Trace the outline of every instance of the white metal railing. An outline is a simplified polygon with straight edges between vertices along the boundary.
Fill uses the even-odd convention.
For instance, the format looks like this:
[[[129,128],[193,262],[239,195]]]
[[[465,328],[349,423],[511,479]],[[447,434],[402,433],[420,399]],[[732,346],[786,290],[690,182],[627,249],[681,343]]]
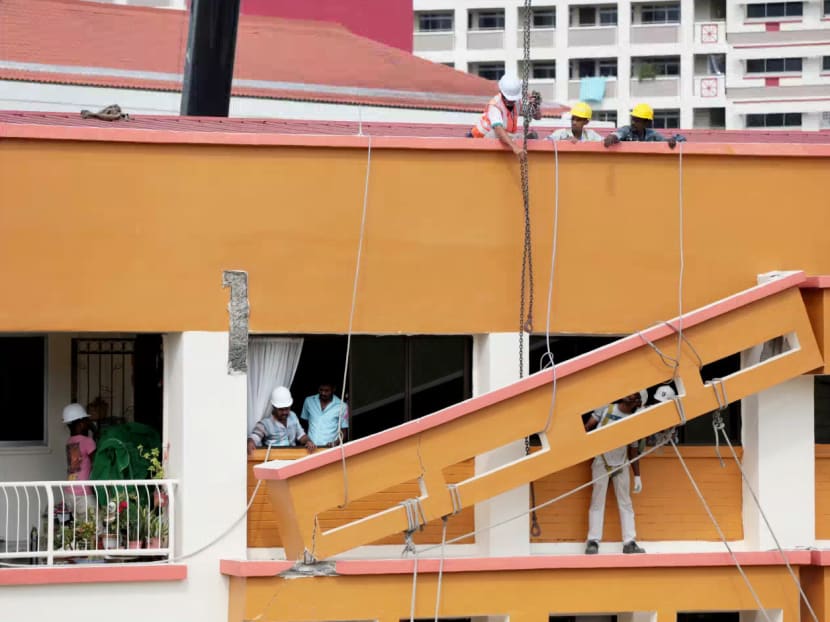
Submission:
[[[92,481],[71,481],[0,482],[0,564],[115,563],[161,559],[172,560],[176,480],[96,480]]]

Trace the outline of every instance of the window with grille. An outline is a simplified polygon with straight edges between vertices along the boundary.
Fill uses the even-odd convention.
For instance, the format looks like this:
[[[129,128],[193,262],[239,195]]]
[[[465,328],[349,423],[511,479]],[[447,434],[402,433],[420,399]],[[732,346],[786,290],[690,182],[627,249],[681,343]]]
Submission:
[[[746,128],[764,128],[787,127],[801,127],[802,123],[802,113],[755,113],[746,115]]]
[[[617,74],[617,58],[608,58],[606,59],[575,59],[570,61],[570,79],[576,79],[586,77],[594,77],[598,76],[609,77],[615,77]]]
[[[483,78],[490,80],[499,80],[505,72],[505,66],[503,62],[497,62],[493,63],[480,63],[472,65],[470,72]]]
[[[830,15],[830,0],[824,0],[823,5],[823,14],[826,15]]]
[[[801,17],[803,14],[803,2],[775,2],[773,3],[748,4],[746,11],[747,18],[770,18],[793,17]]]
[[[746,62],[746,69],[747,73],[771,73],[802,72],[802,58],[768,58],[766,59],[748,59]]]
[[[505,15],[503,10],[495,10],[493,11],[478,11],[469,13],[468,27],[472,30],[503,30],[505,23]]]
[[[531,22],[533,28],[555,28],[556,24],[556,10],[552,7],[548,7],[544,8],[536,8],[532,9],[532,18]]]
[[[602,6],[598,7],[592,6],[579,6],[571,14],[571,25],[583,27],[602,26],[613,26],[617,25],[617,10],[616,6]]]
[[[618,119],[618,115],[616,111],[593,110],[593,119],[597,121],[614,123],[616,126]]]
[[[531,77],[534,79],[556,79],[556,65],[555,61],[536,61],[531,64]]]
[[[418,32],[451,32],[454,28],[454,21],[453,12],[436,12],[434,13],[422,13],[418,14]]]
[[[642,5],[641,10],[641,23],[645,24],[680,23],[680,3],[672,3],[670,4],[654,4]]]
[[[641,66],[648,66],[654,70],[652,75],[659,76],[680,76],[680,62],[679,57],[644,57],[646,58],[633,59],[633,74],[638,74]]]
[[[830,71],[830,56],[825,56],[823,57],[822,66],[822,70],[825,71]]]
[[[5,336],[0,338],[0,405],[5,416],[3,424],[0,428],[0,447],[9,446],[42,446],[47,444],[46,429],[46,336]]]
[[[668,109],[666,110],[655,110],[654,113],[653,127],[656,129],[676,129],[680,127],[680,111],[677,109]]]

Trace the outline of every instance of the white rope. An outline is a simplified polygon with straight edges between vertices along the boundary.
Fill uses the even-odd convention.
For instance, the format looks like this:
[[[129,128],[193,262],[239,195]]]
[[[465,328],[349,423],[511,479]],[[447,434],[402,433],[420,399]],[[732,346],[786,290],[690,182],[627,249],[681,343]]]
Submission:
[[[342,425],[346,410],[345,393],[349,364],[350,352],[354,318],[364,240],[371,166],[372,146],[372,136],[368,135],[368,142],[367,157],[361,221],[357,252],[352,295],[348,326],[344,369],[341,390],[343,398],[338,416],[338,436],[343,476],[343,503],[338,507],[343,508],[348,504],[349,498],[346,458],[342,429]]]
[[[417,587],[418,567],[418,555],[417,548],[412,544],[413,564],[413,570],[411,594],[410,613],[410,622],[415,622],[415,611]]]
[[[704,496],[698,486],[693,476],[687,466],[673,439],[669,440],[681,465],[687,476],[692,486],[714,526],[719,536],[747,586],[756,603],[759,610],[763,615],[767,622],[772,622],[758,595],[728,542],[728,541]]]
[[[549,362],[552,369],[552,379],[551,400],[547,420],[542,433],[547,433],[551,425],[555,407],[557,388],[557,372],[555,362],[550,343],[550,337],[552,298],[558,242],[559,196],[559,166],[558,141],[553,140],[555,169],[554,180],[555,185],[554,198],[554,212],[551,259],[548,291],[547,298],[546,319],[545,338],[546,350],[543,360],[547,357],[547,361],[540,367],[544,369]]]
[[[743,480],[774,542],[779,553],[784,561],[788,571],[794,583],[799,591],[801,598],[805,604],[814,622],[820,622],[790,563],[770,522],[767,517],[753,488],[749,481],[741,462],[725,430],[725,426],[721,424],[716,430],[716,436],[718,432],[723,435],[723,437],[741,474]],[[717,397],[718,391],[716,384],[720,384],[724,403],[728,404],[728,399],[726,393],[726,389],[722,379],[715,379],[712,384]],[[720,403],[720,396],[717,401]]]

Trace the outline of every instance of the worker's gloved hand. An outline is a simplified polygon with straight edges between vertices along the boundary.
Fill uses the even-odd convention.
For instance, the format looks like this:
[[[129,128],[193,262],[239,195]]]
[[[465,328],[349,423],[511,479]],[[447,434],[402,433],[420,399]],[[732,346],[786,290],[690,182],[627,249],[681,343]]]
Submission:
[[[643,489],[641,477],[639,476],[635,476],[634,479],[633,493],[635,494],[639,494],[642,490]]]

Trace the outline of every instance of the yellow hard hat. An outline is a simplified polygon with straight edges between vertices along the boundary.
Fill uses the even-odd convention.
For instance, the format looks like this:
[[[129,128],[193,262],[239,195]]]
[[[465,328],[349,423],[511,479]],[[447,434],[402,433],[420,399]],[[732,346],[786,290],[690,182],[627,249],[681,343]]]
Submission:
[[[592,117],[592,109],[587,103],[583,102],[579,102],[573,106],[571,110],[571,116],[590,120]]]
[[[636,104],[631,112],[631,116],[649,120],[653,121],[654,117],[654,113],[652,107],[647,104]]]

